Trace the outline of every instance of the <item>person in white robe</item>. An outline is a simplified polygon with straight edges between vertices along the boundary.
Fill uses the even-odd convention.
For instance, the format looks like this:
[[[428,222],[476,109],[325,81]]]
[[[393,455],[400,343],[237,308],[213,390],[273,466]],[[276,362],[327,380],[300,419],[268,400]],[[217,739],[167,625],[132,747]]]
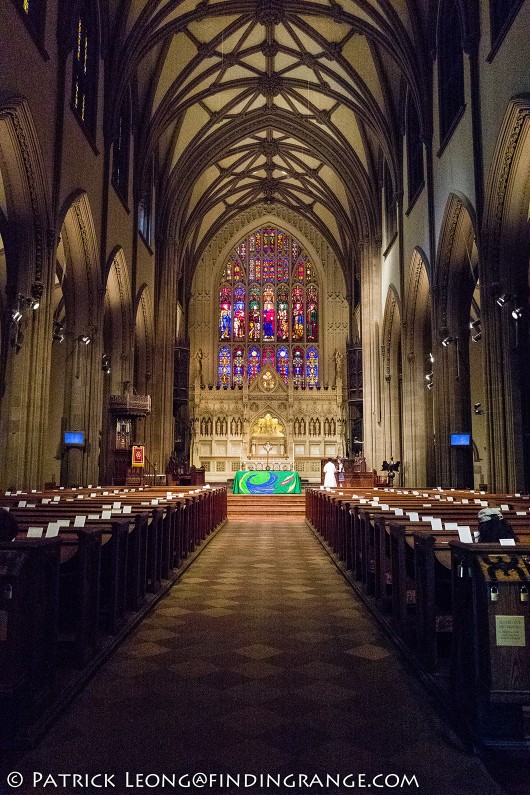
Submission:
[[[330,458],[326,464],[325,464],[323,469],[325,476],[323,484],[325,488],[335,488],[337,485],[337,483],[335,475],[336,471],[336,466]]]

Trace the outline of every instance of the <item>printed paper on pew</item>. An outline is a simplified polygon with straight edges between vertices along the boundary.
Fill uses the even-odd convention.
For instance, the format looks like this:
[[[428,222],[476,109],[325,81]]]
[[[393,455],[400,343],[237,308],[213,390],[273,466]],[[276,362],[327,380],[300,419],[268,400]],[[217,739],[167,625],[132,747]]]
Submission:
[[[112,510],[116,510],[121,509],[121,502],[114,502],[112,505]]]
[[[508,504],[502,504],[500,507],[501,510],[504,511],[509,511],[510,509]]]
[[[28,527],[27,534],[27,538],[42,538],[42,535],[44,531],[44,527]]]
[[[87,518],[90,520],[95,520],[99,519],[99,514],[89,514]]]
[[[380,507],[382,511],[389,511],[390,509],[389,505],[385,504],[381,504]]]
[[[515,546],[516,544],[515,539],[511,538],[501,538],[500,541],[500,545],[505,546]]]
[[[27,506],[27,502],[24,500],[20,500],[18,504],[19,509],[21,507],[25,507]]]
[[[419,520],[419,513],[415,512],[407,512],[407,516],[408,515],[411,522],[418,522]]]
[[[42,500],[42,504],[49,504],[51,501],[51,499],[49,498],[43,498]]]
[[[79,515],[75,517],[74,522],[74,527],[84,527],[86,522],[86,517],[85,515],[79,516]]]
[[[473,542],[473,538],[471,534],[470,526],[459,526],[458,529],[459,540],[463,543],[472,544]]]
[[[448,530],[458,530],[459,526],[457,522],[445,522],[445,529]]]
[[[130,505],[125,505],[123,508],[123,514],[131,514],[132,512],[132,506]]]
[[[68,519],[60,519],[55,522],[59,527],[69,527],[70,523],[70,520]]]
[[[526,514],[526,512],[524,511],[515,511],[516,515],[521,516],[525,516]]]
[[[59,523],[55,522],[53,523],[49,523],[44,537],[48,538],[58,537],[60,529]]]
[[[443,530],[442,522],[441,518],[435,518],[431,519],[431,526],[432,530],[439,531]]]
[[[469,504],[469,499],[462,498],[464,499],[461,500],[462,504]]]
[[[112,518],[112,514],[111,510],[104,510],[103,512],[102,510],[101,519],[104,520],[109,520]]]
[[[399,508],[394,508],[394,514],[397,516],[403,516],[404,514],[404,513],[403,509]]]
[[[429,523],[433,521],[434,517],[432,516],[422,516],[421,519],[422,522]]]

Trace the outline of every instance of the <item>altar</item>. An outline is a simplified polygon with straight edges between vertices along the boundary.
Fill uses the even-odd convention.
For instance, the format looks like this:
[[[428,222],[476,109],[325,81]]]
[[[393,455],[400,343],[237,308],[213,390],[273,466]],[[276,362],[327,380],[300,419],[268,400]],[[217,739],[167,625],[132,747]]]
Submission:
[[[253,470],[247,471],[241,470],[235,473],[233,485],[233,494],[301,494],[301,483],[298,471],[288,471]]]

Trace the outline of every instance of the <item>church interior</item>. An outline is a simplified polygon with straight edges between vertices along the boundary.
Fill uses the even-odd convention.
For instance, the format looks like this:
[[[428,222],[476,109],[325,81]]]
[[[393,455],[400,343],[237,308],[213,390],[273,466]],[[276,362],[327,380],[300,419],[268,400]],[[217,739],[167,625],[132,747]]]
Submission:
[[[154,787],[145,777],[125,786],[124,771],[136,768],[139,776],[175,773],[389,773],[385,791],[415,770],[424,795],[528,793],[530,742],[529,582],[530,404],[530,0],[0,0],[0,503],[20,533],[0,540],[0,700],[10,717],[0,735],[7,754],[0,766],[0,791],[44,792],[43,778],[30,785],[29,770],[115,773],[124,792]],[[507,515],[520,550],[487,547],[488,566],[454,534],[460,522],[473,536],[479,507]],[[437,507],[430,540],[392,526],[383,512],[421,524],[423,508]],[[213,793],[240,791],[217,778],[206,787]],[[333,488],[324,490],[324,470],[333,461]],[[9,770],[23,770],[20,786],[4,778]],[[85,500],[86,517],[72,512],[74,500]],[[492,579],[493,555],[507,582]],[[55,525],[42,539],[37,524]]]

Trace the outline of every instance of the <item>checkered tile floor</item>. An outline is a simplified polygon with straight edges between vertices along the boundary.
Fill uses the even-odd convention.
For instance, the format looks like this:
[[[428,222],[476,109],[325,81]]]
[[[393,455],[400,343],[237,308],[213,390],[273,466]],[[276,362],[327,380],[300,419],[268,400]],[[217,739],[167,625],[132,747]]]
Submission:
[[[222,772],[241,773],[414,773],[420,785],[398,790],[428,795],[499,795],[500,791],[478,760],[450,745],[450,733],[431,708],[426,695],[303,522],[266,524],[257,519],[251,523],[228,523],[169,594],[97,674],[35,750],[16,760],[15,769],[23,771],[104,772],[116,774],[114,792],[120,792],[124,771],[164,773]],[[228,793],[301,792],[305,790],[214,788],[186,792]],[[352,790],[316,789],[307,792],[346,792]]]

